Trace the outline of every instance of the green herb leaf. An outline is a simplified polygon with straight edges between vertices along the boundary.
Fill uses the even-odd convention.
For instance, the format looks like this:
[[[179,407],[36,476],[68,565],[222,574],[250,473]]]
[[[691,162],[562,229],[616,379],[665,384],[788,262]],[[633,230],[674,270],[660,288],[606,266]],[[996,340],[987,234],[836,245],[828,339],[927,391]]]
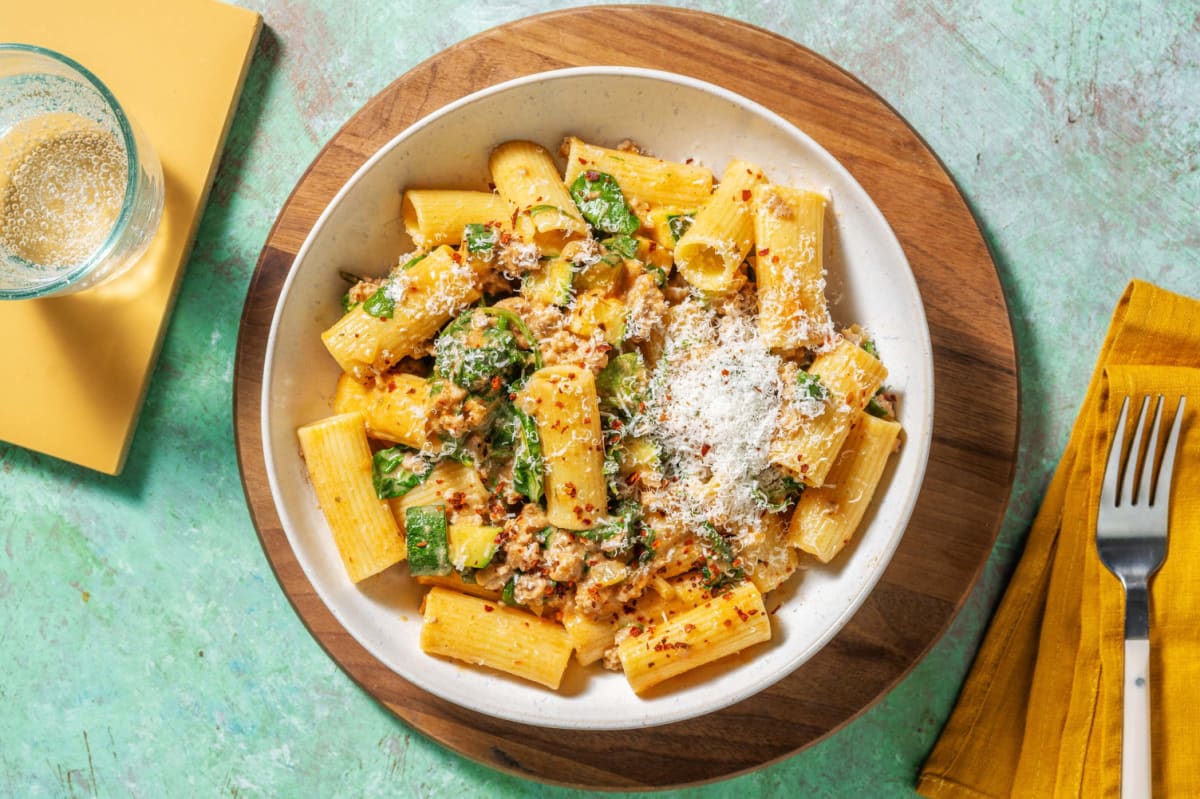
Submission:
[[[506,583],[503,588],[501,596],[501,600],[504,604],[512,607],[516,607],[520,606],[515,597],[515,592],[517,576],[513,575]]]
[[[802,399],[806,398],[820,402],[824,402],[828,400],[830,396],[829,390],[821,381],[818,375],[813,374],[809,372],[801,371],[797,373],[797,381],[799,388],[799,395]]]
[[[395,301],[387,295],[388,282],[384,284],[367,299],[363,303],[363,308],[365,312],[374,317],[382,319],[389,319],[394,315],[395,309]]]
[[[636,258],[638,247],[638,243],[637,239],[629,235],[622,234],[602,240],[601,243],[610,251],[619,255],[624,258]]]
[[[423,470],[411,471],[404,466],[405,459],[413,454],[415,450],[399,445],[394,447],[380,450],[375,453],[372,460],[372,479],[376,494],[381,499],[395,498],[402,496],[425,480],[433,469],[433,463],[422,458]]]
[[[804,485],[779,470],[772,468],[768,468],[756,476],[752,496],[760,507],[769,512],[777,513],[785,510],[796,501],[799,495],[804,489]]]
[[[680,238],[684,235],[694,222],[694,216],[690,214],[675,214],[667,216],[667,224],[673,240],[676,244]]]
[[[639,229],[640,221],[626,201],[616,180],[610,174],[589,170],[580,174],[572,184],[570,188],[571,197],[586,220],[596,229],[611,234],[620,234],[631,235]]]
[[[498,232],[495,227],[483,224],[472,223],[465,226],[463,240],[469,253],[491,258],[499,239]]]
[[[359,304],[351,300],[349,291],[341,297],[341,306],[344,314],[348,313]]]
[[[419,253],[412,257],[401,266],[401,270],[408,270],[427,257],[428,257],[429,253]]]
[[[489,442],[493,458],[513,458],[513,488],[532,502],[539,502],[543,497],[545,465],[536,424],[533,418],[511,403],[503,402],[497,409],[491,429]]]
[[[874,340],[869,338],[864,338],[861,344],[861,348],[877,359],[880,357]]]
[[[596,386],[600,401],[601,409],[614,413],[626,424],[639,414],[648,395],[649,379],[644,361],[640,352],[635,350],[614,357],[596,377]]]

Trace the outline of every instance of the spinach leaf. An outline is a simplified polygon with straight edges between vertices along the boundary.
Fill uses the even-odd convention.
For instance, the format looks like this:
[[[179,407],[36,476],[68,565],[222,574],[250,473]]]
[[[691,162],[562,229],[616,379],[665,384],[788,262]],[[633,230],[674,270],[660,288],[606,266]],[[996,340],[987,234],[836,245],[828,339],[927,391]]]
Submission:
[[[877,359],[880,357],[874,340],[869,338],[864,338],[861,343],[861,348]]]
[[[676,244],[680,238],[684,235],[694,222],[694,217],[690,214],[675,214],[667,216],[667,224],[673,240]]]
[[[644,539],[644,528],[642,524],[641,505],[634,501],[623,501],[605,518],[600,519],[591,529],[576,532],[579,536],[599,543],[602,551],[613,557],[623,557],[632,553],[637,544]]]
[[[514,443],[513,488],[533,502],[539,502],[543,497],[545,464],[539,435],[533,418],[514,406],[514,414],[517,421],[517,433]]]
[[[781,512],[787,509],[804,489],[804,485],[778,470],[773,468],[768,468],[756,476],[754,480],[755,484],[752,490],[752,495],[758,505],[765,510],[775,513]]]
[[[571,197],[586,220],[595,228],[606,233],[631,235],[639,229],[640,221],[626,201],[616,180],[609,174],[590,170],[582,173],[575,179],[570,188]]]
[[[393,498],[402,496],[425,480],[433,469],[433,463],[422,458],[423,469],[416,471],[411,471],[404,466],[405,459],[415,453],[413,449],[399,445],[394,447],[377,451],[372,460],[372,479],[376,494],[381,499]]]
[[[412,257],[401,266],[401,270],[408,270],[427,257],[430,253],[419,253]]]
[[[434,373],[473,393],[496,394],[527,361],[527,353],[519,348],[515,337],[505,320],[490,321],[486,327],[477,327],[473,322],[477,309],[468,309],[445,328],[435,341]]]
[[[714,592],[722,587],[739,582],[744,578],[744,569],[735,565],[735,560],[729,543],[710,522],[701,522],[698,537],[705,551],[705,562],[701,569],[707,588]]]
[[[466,225],[463,236],[463,240],[469,253],[491,258],[499,240],[497,228],[489,225],[476,223],[471,223]]]
[[[636,258],[638,247],[638,240],[631,235],[621,234],[600,241],[608,250],[625,258]]]
[[[502,458],[513,457],[513,488],[532,502],[539,502],[543,496],[545,465],[536,424],[532,417],[511,403],[503,402],[497,410],[491,429],[489,441],[493,457]]]
[[[824,402],[828,400],[830,395],[829,389],[822,383],[819,376],[806,371],[801,371],[797,373],[797,381],[799,388],[799,395],[801,399],[810,399],[819,402]]]
[[[596,386],[600,401],[601,409],[615,414],[627,423],[640,413],[648,395],[649,380],[645,363],[640,352],[635,350],[620,355],[610,361],[596,378]]]
[[[341,306],[344,314],[349,312],[359,304],[352,301],[348,292],[341,297]]]
[[[391,318],[395,311],[395,301],[386,293],[389,285],[386,281],[382,286],[363,302],[363,308],[365,312],[374,317],[385,320]]]

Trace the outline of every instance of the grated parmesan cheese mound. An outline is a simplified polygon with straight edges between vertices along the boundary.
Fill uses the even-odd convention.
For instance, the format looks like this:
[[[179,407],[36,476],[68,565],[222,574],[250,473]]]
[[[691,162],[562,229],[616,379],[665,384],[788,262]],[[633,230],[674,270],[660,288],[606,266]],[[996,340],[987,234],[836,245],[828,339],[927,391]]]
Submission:
[[[782,391],[779,373],[781,361],[759,338],[755,315],[741,303],[725,303],[724,314],[692,298],[671,309],[665,331],[664,355],[654,372],[647,415],[657,423],[651,433],[662,449],[666,471],[675,476],[685,498],[677,512],[697,522],[705,519],[727,530],[752,532],[760,528],[762,511],[755,497],[755,476],[769,467],[769,446],[778,425]]]

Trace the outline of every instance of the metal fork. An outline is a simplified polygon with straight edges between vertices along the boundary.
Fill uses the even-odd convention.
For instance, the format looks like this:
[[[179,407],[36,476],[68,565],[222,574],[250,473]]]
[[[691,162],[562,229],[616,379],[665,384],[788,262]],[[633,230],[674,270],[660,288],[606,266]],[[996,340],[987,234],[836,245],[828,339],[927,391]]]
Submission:
[[[1101,561],[1123,583],[1126,597],[1124,639],[1123,719],[1121,799],[1149,799],[1152,790],[1150,728],[1149,643],[1149,580],[1161,565],[1166,553],[1171,481],[1186,399],[1181,397],[1155,474],[1164,397],[1159,394],[1147,445],[1139,466],[1150,396],[1144,398],[1135,425],[1133,440],[1126,451],[1124,447],[1129,398],[1124,399],[1105,470],[1097,524],[1096,542]]]

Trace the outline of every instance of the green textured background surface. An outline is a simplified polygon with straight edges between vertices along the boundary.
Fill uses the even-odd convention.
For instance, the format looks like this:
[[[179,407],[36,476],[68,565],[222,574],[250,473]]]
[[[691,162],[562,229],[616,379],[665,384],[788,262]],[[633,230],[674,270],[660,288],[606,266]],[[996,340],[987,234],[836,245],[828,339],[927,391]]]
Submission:
[[[451,0],[357,0],[351,3],[241,1],[263,14],[265,26],[124,473],[115,479],[0,443],[0,796],[259,796],[576,797],[581,793],[512,778],[449,753],[395,720],[342,674],[301,625],[270,572],[243,501],[233,440],[231,394],[239,316],[256,257],[285,198],[318,150],[359,107],[396,77],[437,51],[489,27],[557,7],[544,0],[474,3]],[[1175,2],[915,2],[891,3],[760,1],[679,3],[763,26],[816,50],[857,75],[910,121],[957,179],[994,250],[1020,350],[1022,417],[1020,459],[1012,504],[984,577],[948,633],[899,687],[846,729],[782,763],[722,783],[665,794],[680,797],[909,796],[916,771],[944,722],[1069,431],[1113,306],[1128,279],[1137,276],[1183,293],[1200,294],[1200,103],[1200,5]]]

